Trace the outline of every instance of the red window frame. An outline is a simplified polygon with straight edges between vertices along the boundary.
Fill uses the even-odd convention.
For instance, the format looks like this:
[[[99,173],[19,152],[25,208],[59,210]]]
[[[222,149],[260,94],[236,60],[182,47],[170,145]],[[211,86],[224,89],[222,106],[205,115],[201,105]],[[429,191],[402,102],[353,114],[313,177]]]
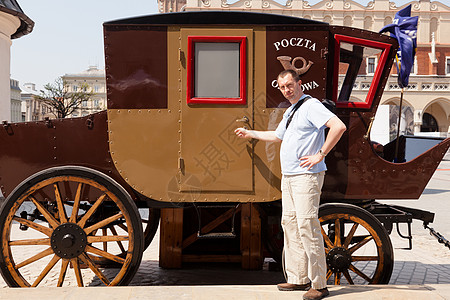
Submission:
[[[391,46],[390,44],[374,41],[353,37],[336,34],[335,37],[335,60],[334,75],[333,94],[333,98],[336,102],[336,107],[351,108],[370,108],[372,104],[379,83],[381,79],[382,72],[387,60]],[[347,42],[356,45],[365,46],[378,49],[383,50],[380,56],[373,78],[372,82],[365,100],[365,102],[354,102],[346,101],[338,102],[338,86],[339,72],[340,50],[340,46],[341,42]]]
[[[188,36],[188,43],[187,78],[187,104],[235,104],[239,105],[246,104],[246,79],[247,77],[246,70],[247,60],[246,62],[247,55],[246,36]],[[195,60],[195,42],[225,43],[235,42],[239,43],[240,59],[239,63],[240,81],[239,85],[240,91],[239,97],[235,98],[223,98],[201,97],[194,97],[194,74],[195,70],[194,66]]]

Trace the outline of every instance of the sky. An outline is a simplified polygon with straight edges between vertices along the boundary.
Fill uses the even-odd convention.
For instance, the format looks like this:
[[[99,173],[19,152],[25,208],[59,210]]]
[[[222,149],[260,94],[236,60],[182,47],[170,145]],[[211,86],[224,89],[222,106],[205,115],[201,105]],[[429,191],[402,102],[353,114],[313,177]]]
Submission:
[[[17,0],[25,14],[35,22],[34,30],[29,34],[13,40],[11,48],[11,78],[19,81],[20,86],[27,82],[35,83],[38,91],[43,89],[44,84],[52,83],[59,77],[65,74],[79,73],[87,70],[89,66],[96,66],[100,69],[104,69],[103,34],[102,22],[125,18],[159,13],[158,12],[157,0],[71,0]],[[400,6],[411,1],[409,0],[391,0]],[[370,0],[356,0],[356,2],[366,5]],[[317,3],[321,0],[309,0],[310,5]],[[449,0],[440,0],[443,4],[448,4]],[[276,0],[282,4],[283,0]]]

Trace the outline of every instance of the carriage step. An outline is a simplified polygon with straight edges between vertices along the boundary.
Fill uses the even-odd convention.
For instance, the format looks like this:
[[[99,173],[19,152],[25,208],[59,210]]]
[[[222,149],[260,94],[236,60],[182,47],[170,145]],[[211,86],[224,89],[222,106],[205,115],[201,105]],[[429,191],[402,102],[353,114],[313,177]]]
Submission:
[[[223,239],[230,238],[235,238],[236,236],[236,234],[232,232],[213,232],[215,233],[210,233],[204,234],[198,233],[197,237],[200,239],[220,239],[225,238]]]
[[[237,211],[240,204],[225,203],[213,204],[202,204],[194,203],[193,205],[197,213],[198,220],[198,224],[197,239],[223,239],[234,238],[236,237],[235,230],[235,216]],[[208,221],[204,225],[202,218],[202,212],[205,213],[208,211],[207,215],[211,216],[211,212],[217,213],[217,210],[213,209],[223,209],[222,214],[214,217],[216,218]],[[222,224],[229,219],[231,224],[227,224],[230,228],[223,228],[218,232],[213,232],[214,228]]]

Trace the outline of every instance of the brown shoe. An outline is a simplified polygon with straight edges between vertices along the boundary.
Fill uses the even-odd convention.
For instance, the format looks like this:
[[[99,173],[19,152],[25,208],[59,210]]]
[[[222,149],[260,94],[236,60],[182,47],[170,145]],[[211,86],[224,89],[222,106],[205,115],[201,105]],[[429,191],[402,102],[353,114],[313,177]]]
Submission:
[[[292,291],[297,290],[302,291],[306,291],[311,288],[311,284],[310,282],[306,284],[297,284],[283,283],[277,284],[278,290],[283,291]]]
[[[319,289],[318,290],[311,288],[303,295],[303,299],[306,300],[318,300],[323,298],[329,295],[329,292],[327,288]]]

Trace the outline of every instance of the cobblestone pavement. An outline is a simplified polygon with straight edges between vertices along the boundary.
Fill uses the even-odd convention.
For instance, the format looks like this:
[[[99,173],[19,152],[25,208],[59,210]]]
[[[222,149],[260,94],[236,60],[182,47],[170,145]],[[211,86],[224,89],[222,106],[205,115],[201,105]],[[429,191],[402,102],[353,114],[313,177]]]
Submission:
[[[185,265],[183,269],[175,270],[160,269],[158,265],[159,245],[159,236],[157,235],[150,246],[144,253],[142,263],[130,286],[161,286],[220,285],[224,286],[247,285],[273,285],[284,281],[282,271],[269,271],[266,263],[263,271],[242,271],[238,265],[228,264],[198,264]],[[429,235],[420,222],[416,221],[413,224],[413,250],[402,249],[408,245],[407,240],[401,239],[395,231],[390,235],[394,249],[394,270],[389,284],[396,285],[413,285],[450,284],[450,250],[437,242],[435,238]],[[450,161],[444,161],[436,172],[420,199],[413,201],[398,200],[382,202],[432,211],[437,213],[433,227],[448,238],[450,237],[450,198]],[[39,286],[55,286],[58,276],[57,274],[48,278]],[[75,286],[77,281],[69,271],[64,285]],[[99,280],[92,276],[91,281],[85,278],[85,282],[92,286],[101,285]],[[21,247],[24,257],[31,257],[30,253],[26,253],[26,247]],[[0,287],[7,287],[6,283],[0,277]],[[35,272],[40,272],[38,265]]]

